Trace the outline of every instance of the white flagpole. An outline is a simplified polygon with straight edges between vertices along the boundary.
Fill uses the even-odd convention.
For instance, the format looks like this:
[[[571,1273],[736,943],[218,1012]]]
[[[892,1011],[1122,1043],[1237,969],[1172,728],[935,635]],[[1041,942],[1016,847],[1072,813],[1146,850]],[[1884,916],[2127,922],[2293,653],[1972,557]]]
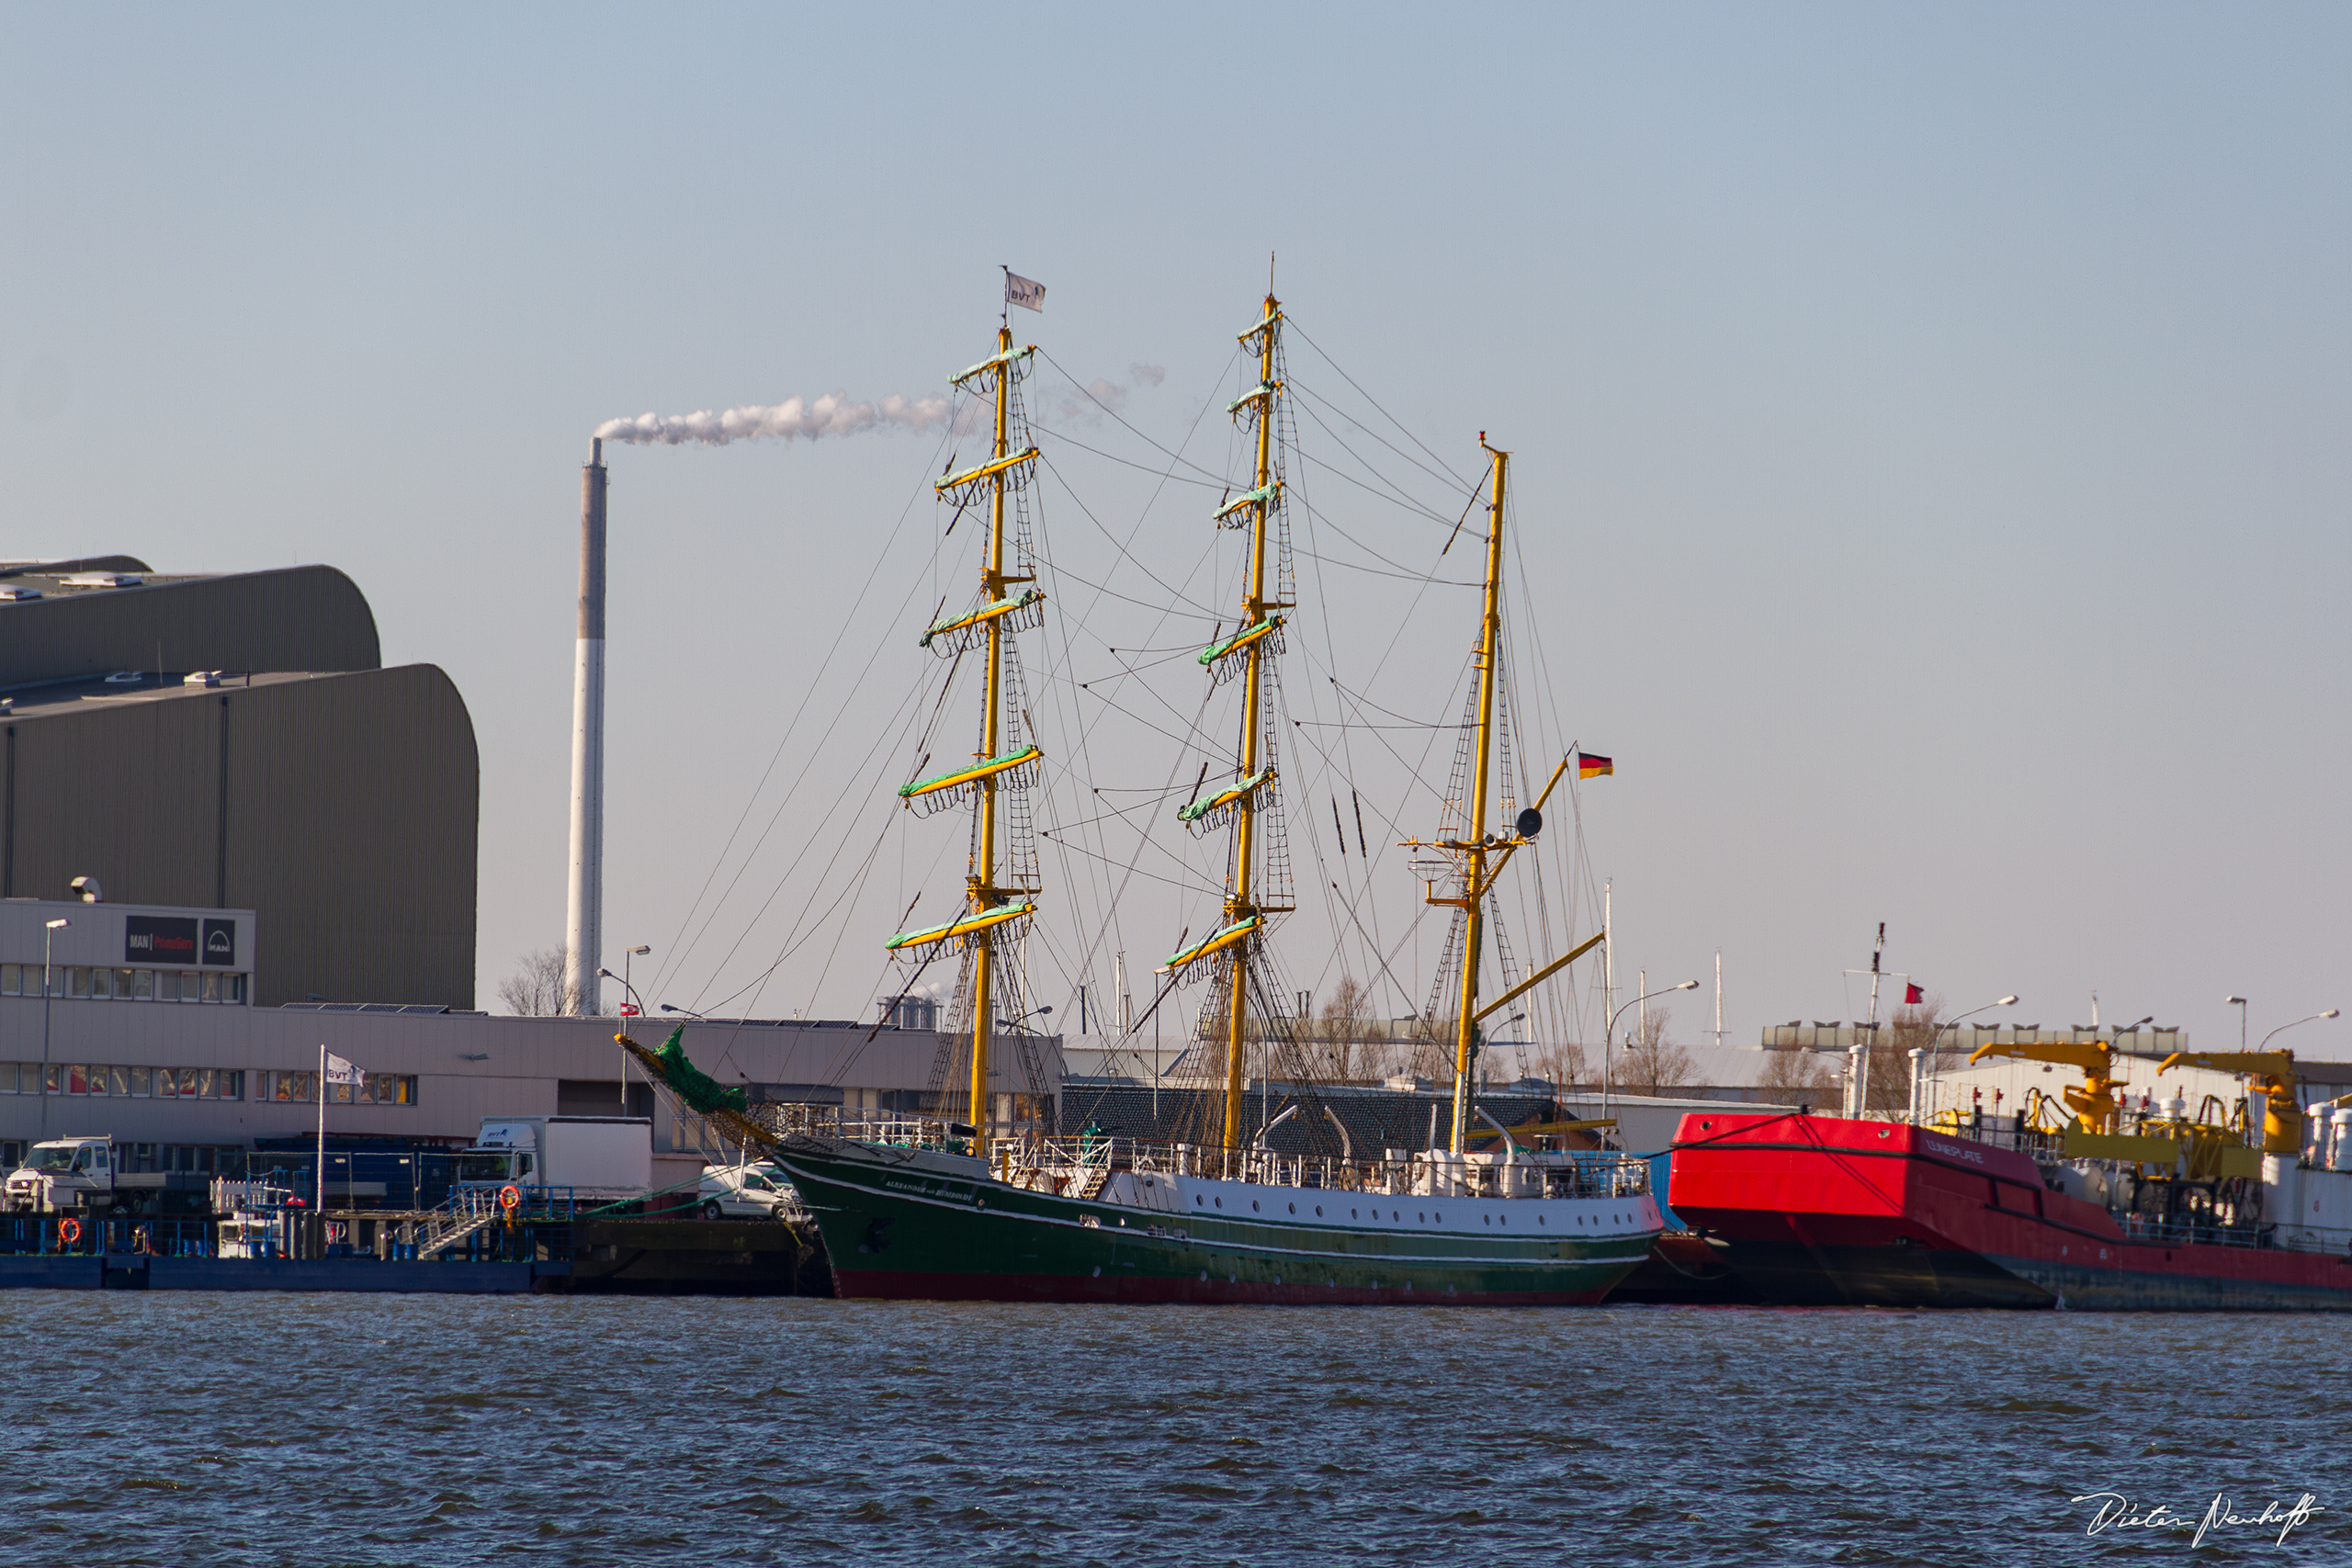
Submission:
[[[314,1181],[314,1199],[317,1212],[322,1215],[320,1235],[323,1247],[323,1178],[324,1170],[323,1149],[323,1132],[326,1078],[325,1069],[326,1047],[321,1042],[317,1086],[319,1109],[318,1117],[317,1165]]]

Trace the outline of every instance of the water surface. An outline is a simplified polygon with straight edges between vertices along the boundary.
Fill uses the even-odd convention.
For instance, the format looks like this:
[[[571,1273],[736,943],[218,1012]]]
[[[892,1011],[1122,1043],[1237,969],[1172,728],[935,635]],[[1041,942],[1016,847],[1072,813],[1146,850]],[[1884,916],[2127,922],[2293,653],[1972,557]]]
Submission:
[[[2345,1361],[2352,1324],[2335,1318],[1667,1309],[1536,1310],[1017,1307],[696,1299],[404,1298],[10,1292],[0,1296],[11,1463],[0,1483],[0,1562],[287,1564],[1278,1563],[2352,1563],[2352,1477]],[[2222,1493],[2247,1515],[2310,1492],[2325,1510],[2277,1545],[2275,1529],[2123,1529],[2086,1534],[2100,1490],[2196,1517]]]

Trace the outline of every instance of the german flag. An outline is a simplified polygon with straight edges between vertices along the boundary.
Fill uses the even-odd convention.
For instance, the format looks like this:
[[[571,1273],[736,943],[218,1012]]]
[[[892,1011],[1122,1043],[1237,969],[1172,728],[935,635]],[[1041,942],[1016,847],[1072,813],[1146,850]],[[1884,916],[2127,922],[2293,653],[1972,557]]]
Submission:
[[[1587,752],[1578,752],[1578,773],[1580,780],[1603,775],[1613,774],[1613,762],[1611,758]]]

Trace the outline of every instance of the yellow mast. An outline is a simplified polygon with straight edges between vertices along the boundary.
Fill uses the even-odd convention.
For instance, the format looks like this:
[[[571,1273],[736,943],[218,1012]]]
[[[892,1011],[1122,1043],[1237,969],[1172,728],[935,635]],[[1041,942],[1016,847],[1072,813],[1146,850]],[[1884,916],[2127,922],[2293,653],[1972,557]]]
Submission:
[[[1456,1154],[1465,1149],[1469,1129],[1485,894],[1492,879],[1487,875],[1487,817],[1494,702],[1501,660],[1500,633],[1501,546],[1508,454],[1487,446],[1483,431],[1479,442],[1492,456],[1493,480],[1487,540],[1482,640],[1476,654],[1479,685],[1471,803],[1462,846],[1466,852],[1464,907],[1466,914],[1455,1047],[1456,1071],[1450,1147]]]
[[[969,1092],[969,1121],[976,1130],[977,1153],[987,1158],[990,1134],[989,1058],[993,1023],[993,939],[985,936],[976,941]],[[967,904],[973,915],[982,914],[1003,903],[1003,894],[996,885],[996,798],[999,778],[980,778],[977,857],[967,874]],[[985,714],[979,760],[995,758],[1001,742],[1001,666],[1004,628],[1001,616],[986,622]],[[1009,580],[1004,572],[1004,531],[1007,469],[1001,467],[990,478],[990,533],[983,572],[984,600],[991,604],[1003,601]],[[1007,410],[1012,367],[1009,362],[1001,367],[996,378],[991,468],[1003,463],[1008,455]],[[1007,355],[1012,346],[1009,325],[1000,325],[998,355]]]
[[[1271,608],[1264,592],[1268,527],[1275,502],[1271,494],[1271,442],[1274,418],[1273,397],[1274,329],[1280,305],[1271,291],[1264,299],[1265,316],[1260,333],[1260,386],[1267,395],[1258,418],[1250,563],[1242,625],[1251,628],[1267,620]],[[1238,1148],[1244,1100],[1248,965],[1245,947],[1238,947],[1233,955],[1227,1011],[1227,1059],[1223,1144],[1227,1149]],[[1224,908],[1228,929],[1258,913],[1252,904],[1251,868],[1256,807],[1254,791],[1237,801],[1233,886]],[[1238,773],[1247,780],[1257,774],[1261,724],[1261,665],[1267,640],[1261,637],[1248,643]]]

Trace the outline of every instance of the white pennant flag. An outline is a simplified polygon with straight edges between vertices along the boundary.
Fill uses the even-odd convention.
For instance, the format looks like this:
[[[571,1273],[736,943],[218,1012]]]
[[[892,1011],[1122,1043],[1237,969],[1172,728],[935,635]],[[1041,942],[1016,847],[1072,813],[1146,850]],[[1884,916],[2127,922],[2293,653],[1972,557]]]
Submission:
[[[1005,299],[1010,303],[1042,313],[1045,286],[1033,280],[1011,274],[1008,268],[1005,282]]]
[[[364,1072],[360,1067],[330,1052],[324,1055],[325,1080],[328,1084],[357,1086],[364,1081]]]

